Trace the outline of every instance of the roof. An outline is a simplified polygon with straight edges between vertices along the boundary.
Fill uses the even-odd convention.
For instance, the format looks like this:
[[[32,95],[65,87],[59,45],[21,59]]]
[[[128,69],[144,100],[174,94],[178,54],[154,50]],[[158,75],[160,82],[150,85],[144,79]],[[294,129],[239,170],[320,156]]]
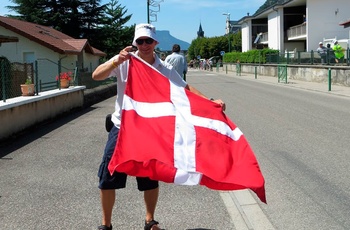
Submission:
[[[45,26],[12,18],[0,16],[0,26],[1,26],[7,29],[41,45],[61,54],[80,54],[84,49],[86,53],[90,53],[97,56],[107,56],[104,52],[90,46],[87,39],[75,39],[65,34],[50,27]]]
[[[344,26],[344,28],[346,28],[350,27],[350,20],[343,22],[338,25]]]

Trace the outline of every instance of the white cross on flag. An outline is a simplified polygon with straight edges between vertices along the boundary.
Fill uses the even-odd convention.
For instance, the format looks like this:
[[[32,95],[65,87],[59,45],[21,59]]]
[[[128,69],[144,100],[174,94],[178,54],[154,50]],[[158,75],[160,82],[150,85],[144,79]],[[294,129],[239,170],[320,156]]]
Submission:
[[[154,68],[135,56],[131,56],[129,67],[127,84],[123,101],[121,126],[116,147],[108,168],[111,174],[115,171],[122,172],[132,176],[146,177],[164,182],[185,185],[203,185],[216,190],[235,190],[249,188],[255,192],[262,202],[266,202],[264,183],[264,179],[254,154],[243,134],[240,130],[222,111],[221,106],[209,100],[199,96],[182,87],[176,85]]]

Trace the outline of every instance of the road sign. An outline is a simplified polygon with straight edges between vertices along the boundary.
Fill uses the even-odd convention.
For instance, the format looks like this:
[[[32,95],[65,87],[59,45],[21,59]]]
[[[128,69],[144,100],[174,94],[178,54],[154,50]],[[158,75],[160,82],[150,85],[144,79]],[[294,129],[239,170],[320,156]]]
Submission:
[[[220,55],[223,56],[225,53],[225,51],[220,51]]]

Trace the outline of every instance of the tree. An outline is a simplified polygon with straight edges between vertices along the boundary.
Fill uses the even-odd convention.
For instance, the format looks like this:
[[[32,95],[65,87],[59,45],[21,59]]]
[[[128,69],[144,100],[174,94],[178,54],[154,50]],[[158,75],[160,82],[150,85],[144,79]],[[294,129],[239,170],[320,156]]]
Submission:
[[[127,46],[131,46],[135,25],[128,27],[124,25],[131,19],[132,15],[125,15],[128,11],[118,3],[118,0],[111,0],[110,4],[107,4],[104,12],[105,16],[103,17],[102,22],[103,27],[101,29],[100,39],[96,41],[102,42],[102,46],[104,47],[104,51],[107,53],[107,57],[111,57],[117,53],[122,49]],[[97,44],[92,44],[98,47],[100,46]]]
[[[99,23],[98,19],[103,16],[104,6],[100,6],[100,0],[30,0],[32,1],[24,0],[11,0],[12,2],[17,4],[17,6],[6,6],[11,10],[15,11],[19,15],[9,15],[12,17],[30,22],[52,27],[74,38],[84,38],[84,32],[90,29],[93,24]]]
[[[190,46],[188,50],[189,59],[191,59],[195,58],[199,55],[203,58],[209,58],[215,56],[221,56],[220,52],[222,51],[229,52],[229,50],[233,52],[236,51],[240,52],[241,50],[241,33],[239,32],[237,33],[223,36],[207,38],[207,37],[202,38],[198,38],[192,41]]]
[[[130,45],[133,34],[134,26],[128,27],[122,26],[131,19],[131,15],[125,16],[127,10],[118,3],[118,0],[113,0],[109,3],[104,5],[100,4],[101,0],[10,0],[17,5],[6,7],[18,14],[8,16],[42,25],[51,27],[74,38],[79,39],[83,38],[87,39],[92,46],[101,50],[107,53],[109,57],[113,54],[118,52],[127,45]]]
[[[234,51],[241,52],[242,50],[242,42],[241,31],[238,32],[232,35],[231,40],[232,41],[231,50]]]

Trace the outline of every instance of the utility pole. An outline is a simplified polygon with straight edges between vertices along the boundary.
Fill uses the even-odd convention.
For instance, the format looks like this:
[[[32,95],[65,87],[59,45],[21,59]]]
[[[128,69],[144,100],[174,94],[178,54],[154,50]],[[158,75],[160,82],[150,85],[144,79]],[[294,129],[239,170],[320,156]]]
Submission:
[[[149,10],[150,0],[147,0],[147,23],[149,24],[150,23],[150,19]]]
[[[157,20],[157,12],[160,12],[160,3],[164,1],[165,0],[157,0],[159,1],[153,0],[147,0],[147,23],[156,22]],[[152,17],[155,19],[151,20],[151,18]]]

